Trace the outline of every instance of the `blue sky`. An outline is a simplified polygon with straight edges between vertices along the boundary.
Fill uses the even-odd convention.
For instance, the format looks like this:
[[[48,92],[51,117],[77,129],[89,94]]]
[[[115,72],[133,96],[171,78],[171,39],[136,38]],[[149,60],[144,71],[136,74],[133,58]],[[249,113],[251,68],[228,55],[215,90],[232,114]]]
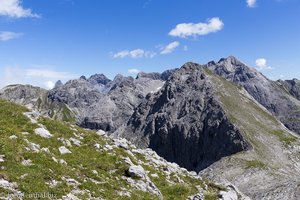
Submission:
[[[283,79],[300,78],[300,11],[300,0],[147,0],[11,0],[0,0],[0,87],[14,83],[28,83],[47,88],[51,87],[56,80],[60,79],[64,81],[84,75],[89,76],[96,73],[104,73],[111,79],[118,73],[126,75],[133,75],[138,71],[150,72],[155,71],[161,72],[167,69],[178,67],[189,61],[204,64],[211,60],[218,60],[223,57],[233,55],[245,63],[260,70],[268,77],[272,79]]]

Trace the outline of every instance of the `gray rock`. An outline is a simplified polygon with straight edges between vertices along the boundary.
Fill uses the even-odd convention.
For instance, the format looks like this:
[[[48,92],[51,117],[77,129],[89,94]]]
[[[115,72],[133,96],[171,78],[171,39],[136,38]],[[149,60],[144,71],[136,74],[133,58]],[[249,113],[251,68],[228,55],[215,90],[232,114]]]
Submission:
[[[55,83],[54,88],[58,88],[64,85],[63,84],[61,81],[61,80],[59,80]]]
[[[4,160],[5,156],[6,155],[0,155],[0,163],[6,161]]]
[[[38,128],[34,130],[35,134],[40,136],[44,138],[50,138],[54,136],[49,132],[49,131],[44,128]]]
[[[134,80],[132,77],[125,77],[121,75],[116,76],[113,81],[108,80],[104,75],[94,75],[87,79],[81,79],[68,81],[66,84],[59,88],[51,90],[49,93],[49,97],[52,102],[62,102],[70,107],[76,114],[78,123],[83,127],[111,132],[128,120],[133,112],[134,107],[140,103],[149,92],[154,91],[163,85],[163,80],[156,80],[146,77],[142,77]]]
[[[190,170],[199,171],[223,157],[248,149],[249,145],[245,141],[238,130],[228,119],[220,104],[213,94],[213,86],[203,71],[203,67],[193,63],[187,63],[180,69],[173,73],[160,91],[152,95],[147,95],[146,99],[137,107],[128,122],[125,128],[117,130],[114,134],[126,138],[141,147],[149,147],[156,151],[159,155],[171,162],[175,162],[184,167]]]
[[[131,177],[135,178],[139,178],[144,179],[146,175],[144,170],[142,166],[138,165],[132,165],[132,167],[131,165],[127,171],[127,174]]]
[[[267,78],[255,69],[247,66],[232,56],[227,58],[223,58],[217,63],[213,62],[209,62],[205,67],[206,67],[215,73],[245,88],[246,91],[257,101],[262,105],[275,116],[288,128],[296,133],[300,134],[300,101],[296,100],[294,97],[299,99],[300,85],[299,81],[296,80],[283,82],[281,81],[272,81]]]
[[[74,145],[79,146],[81,146],[81,141],[74,138],[70,138],[70,141],[72,141]]]
[[[59,147],[59,152],[62,154],[68,154],[73,153],[71,151],[64,146],[60,146],[62,147]]]
[[[293,96],[299,100],[300,100],[300,80],[296,79],[291,79],[293,80],[284,80],[286,81],[278,80],[277,82],[284,87],[285,91],[286,90]]]
[[[29,166],[33,165],[32,162],[32,160],[29,159],[25,160],[24,160],[20,163],[25,166]]]

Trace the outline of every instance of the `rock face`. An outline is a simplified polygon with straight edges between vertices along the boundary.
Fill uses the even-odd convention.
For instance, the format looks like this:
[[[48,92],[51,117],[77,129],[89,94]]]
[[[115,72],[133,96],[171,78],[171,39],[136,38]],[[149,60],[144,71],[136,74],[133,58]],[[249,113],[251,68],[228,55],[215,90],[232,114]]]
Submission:
[[[62,86],[64,84],[60,81],[62,80],[59,80],[55,83],[54,88],[58,88]]]
[[[277,83],[283,86],[284,88],[285,89],[293,96],[299,100],[300,100],[300,80],[296,79],[291,79],[293,80],[288,80],[284,81],[280,80],[276,81],[279,82]]]
[[[149,147],[156,151],[159,155],[165,158],[169,161],[174,162],[190,170],[199,171],[223,157],[248,149],[249,145],[245,142],[238,129],[230,122],[217,99],[213,97],[213,86],[201,66],[193,63],[187,63],[180,69],[173,73],[161,90],[152,95],[149,94],[143,102],[135,110],[124,129],[122,128],[115,133],[132,141],[142,147]]]
[[[239,85],[244,87],[249,94],[257,101],[267,109],[281,121],[285,126],[296,133],[300,134],[300,102],[293,97],[299,98],[299,85],[300,85],[299,81],[294,80],[292,81],[278,82],[272,81],[268,79],[259,72],[253,68],[247,66],[232,56],[222,59],[216,63],[212,61],[205,66],[218,75],[223,77]]]
[[[0,90],[0,99],[5,99],[25,106],[30,109],[43,115],[51,117],[55,119],[60,119],[66,121],[75,121],[75,113],[72,112],[67,105],[61,102],[55,102],[51,101],[48,97],[49,93],[47,90],[29,85],[10,85]],[[56,88],[60,88],[60,86]]]
[[[11,101],[22,105],[26,105],[26,107],[37,109],[38,109],[38,105],[37,104],[39,100],[39,99],[46,98],[47,96],[47,90],[29,85],[10,85],[0,90],[0,98],[2,99],[6,99]]]
[[[134,107],[140,103],[148,93],[158,90],[163,85],[164,81],[161,79],[154,76],[145,75],[135,79],[131,77],[125,77],[121,75],[117,75],[112,82],[102,74],[96,74],[87,79],[86,78],[82,78],[75,80],[71,80],[64,85],[58,88],[55,88],[49,92],[49,98],[54,102],[62,102],[66,104],[77,113],[76,115],[78,119],[77,122],[80,126],[92,129],[101,129],[105,131],[111,132],[128,120],[133,112]]]
[[[71,80],[64,84],[58,81],[53,89],[49,91],[40,88],[27,85],[16,85],[8,86],[0,91],[0,98],[12,101],[26,106],[52,118],[59,119],[66,121],[74,121],[81,126],[92,129],[101,129],[108,132],[112,132],[118,127],[127,121],[132,114],[136,106],[139,105],[148,93],[155,92],[161,88],[166,80],[173,71],[170,70],[163,73],[140,73],[136,79],[129,77],[125,77],[121,75],[117,75],[112,81],[102,74],[95,74],[88,78],[83,76],[78,79]]]

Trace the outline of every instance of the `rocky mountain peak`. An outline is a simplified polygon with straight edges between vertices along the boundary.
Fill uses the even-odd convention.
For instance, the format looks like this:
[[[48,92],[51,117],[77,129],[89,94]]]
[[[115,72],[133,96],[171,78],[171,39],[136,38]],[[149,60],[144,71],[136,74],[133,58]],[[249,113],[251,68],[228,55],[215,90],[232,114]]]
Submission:
[[[228,63],[229,63],[236,66],[238,65],[242,65],[243,63],[235,57],[233,56],[229,56],[226,58],[222,58],[217,62],[219,63],[223,63],[221,62]]]
[[[242,73],[246,71],[253,71],[243,63],[233,56],[230,56],[226,58],[221,58],[217,63],[211,62],[207,65],[211,66],[209,67],[218,66],[219,70],[221,70],[226,73],[228,74],[233,73]]]
[[[95,74],[91,76],[88,80],[90,82],[96,84],[94,83],[99,84],[105,85],[110,82],[111,82],[111,80],[107,78],[104,74]]]
[[[79,80],[80,79],[81,80],[87,80],[85,76],[84,75],[80,76]]]
[[[133,141],[142,147],[149,147],[155,150],[160,155],[164,157],[168,160],[176,163],[189,169],[198,171],[224,156],[229,155],[247,149],[248,145],[243,139],[240,133],[229,121],[221,107],[219,102],[214,97],[212,83],[206,74],[204,67],[196,63],[188,62],[173,73],[160,91],[151,95],[147,96],[147,101],[142,102],[137,108],[129,120],[125,129],[120,132],[121,136]],[[208,152],[208,143],[215,147]]]
[[[54,88],[57,88],[63,86],[63,84],[61,80],[59,80],[55,83]]]
[[[266,82],[269,80],[268,79],[255,69],[251,67],[249,67],[245,64],[240,61],[236,58],[232,56],[230,56],[226,58],[221,58],[217,63],[213,61],[212,61],[204,66],[208,68],[218,75],[222,76],[229,80],[239,84],[242,84],[250,79],[255,79],[260,82]]]

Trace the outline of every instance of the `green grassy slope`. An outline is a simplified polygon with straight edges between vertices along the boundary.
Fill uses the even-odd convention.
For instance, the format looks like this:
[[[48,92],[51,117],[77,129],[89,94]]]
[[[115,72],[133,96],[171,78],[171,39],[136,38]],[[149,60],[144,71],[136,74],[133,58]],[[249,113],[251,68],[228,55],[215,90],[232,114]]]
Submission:
[[[0,155],[4,156],[4,162],[0,162],[0,179],[8,181],[17,185],[16,190],[26,194],[39,193],[47,192],[58,198],[77,191],[76,196],[81,199],[87,199],[99,197],[106,199],[159,199],[159,197],[147,192],[144,192],[133,187],[128,182],[126,172],[130,166],[123,159],[127,157],[135,164],[141,164],[149,174],[157,174],[157,177],[149,176],[152,182],[155,184],[162,194],[164,199],[185,199],[189,196],[198,193],[199,189],[203,191],[206,199],[211,198],[216,199],[218,193],[222,188],[206,181],[189,175],[183,172],[178,174],[174,173],[168,174],[165,171],[164,166],[158,167],[149,161],[145,155],[138,153],[129,153],[134,149],[133,145],[129,150],[115,146],[111,139],[96,134],[96,132],[83,129],[69,123],[64,123],[47,118],[40,117],[37,123],[32,123],[23,113],[28,111],[26,108],[6,101],[0,100]],[[35,134],[34,130],[41,126],[45,128],[54,136],[47,139]],[[61,155],[58,148],[65,145],[72,153]],[[0,192],[9,193],[13,193],[8,189],[0,186]],[[81,145],[77,146],[73,143],[71,138],[80,141]],[[24,165],[24,161],[30,161],[32,165]],[[127,197],[121,193],[129,192],[130,197]],[[106,145],[113,147],[110,151],[105,148]],[[95,148],[95,144],[99,145],[99,149]],[[67,180],[74,179],[73,183]],[[39,145],[34,148],[32,144]]]

